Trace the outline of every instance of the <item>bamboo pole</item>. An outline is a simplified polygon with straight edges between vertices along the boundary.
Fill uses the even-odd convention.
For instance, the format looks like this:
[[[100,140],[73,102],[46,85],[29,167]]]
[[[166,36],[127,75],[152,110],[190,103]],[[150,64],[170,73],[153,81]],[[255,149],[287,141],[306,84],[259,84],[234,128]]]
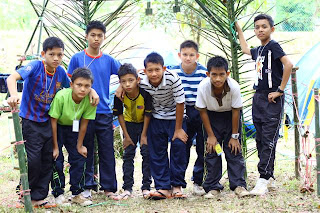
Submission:
[[[301,169],[299,163],[300,150],[300,146],[299,127],[299,121],[297,113],[298,109],[298,94],[297,85],[296,72],[298,69],[298,67],[294,67],[292,70],[291,75],[292,88],[292,92],[294,100],[293,100],[295,104],[293,106],[294,124],[294,129],[295,147],[295,178],[298,179],[300,178],[300,171]]]
[[[315,107],[315,144],[317,168],[317,195],[320,196],[320,158],[320,135],[319,112],[319,92],[318,88],[314,88]]]
[[[13,110],[12,113],[13,120],[15,133],[16,141],[16,147],[18,155],[19,166],[21,183],[22,185],[22,194],[24,199],[24,203],[25,211],[28,212],[33,212],[33,210],[31,200],[30,192],[28,180],[27,161],[24,142],[23,143],[22,131],[21,126],[19,120],[19,110]]]

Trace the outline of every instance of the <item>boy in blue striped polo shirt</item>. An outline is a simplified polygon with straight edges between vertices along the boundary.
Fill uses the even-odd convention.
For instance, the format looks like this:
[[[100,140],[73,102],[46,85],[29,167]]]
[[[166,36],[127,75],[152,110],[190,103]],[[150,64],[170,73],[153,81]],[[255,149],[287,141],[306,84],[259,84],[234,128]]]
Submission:
[[[204,165],[204,141],[202,127],[202,122],[200,116],[199,111],[195,109],[195,105],[197,94],[197,89],[200,82],[206,77],[206,68],[196,61],[200,58],[199,57],[198,48],[199,50],[198,44],[191,40],[187,40],[180,44],[180,51],[178,54],[181,60],[181,64],[174,66],[168,66],[168,69],[173,70],[178,74],[181,79],[183,88],[185,92],[186,108],[187,120],[186,118],[188,140],[186,144],[187,164],[188,164],[190,156],[190,149],[193,143],[193,138],[196,137],[196,146],[197,158],[193,170],[193,176],[192,178],[194,182],[193,193],[196,195],[201,195],[206,194],[202,186],[203,181]]]

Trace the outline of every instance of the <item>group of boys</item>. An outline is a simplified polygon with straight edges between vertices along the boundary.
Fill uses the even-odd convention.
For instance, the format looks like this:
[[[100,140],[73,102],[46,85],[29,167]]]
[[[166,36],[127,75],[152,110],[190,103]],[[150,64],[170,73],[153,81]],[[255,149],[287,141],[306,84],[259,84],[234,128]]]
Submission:
[[[187,197],[182,190],[186,187],[185,174],[190,156],[190,149],[195,137],[197,156],[193,171],[194,194],[202,195],[206,198],[213,198],[220,193],[223,187],[219,182],[222,176],[222,163],[221,154],[217,147],[221,146],[226,158],[230,187],[239,197],[266,194],[272,183],[274,167],[275,151],[281,120],[284,98],[283,92],[293,66],[278,43],[271,39],[271,34],[274,30],[273,21],[269,15],[261,14],[254,18],[255,33],[262,43],[258,48],[249,49],[240,27],[236,24],[242,51],[252,56],[256,63],[256,79],[254,87],[256,91],[253,100],[253,120],[256,130],[256,139],[259,159],[258,169],[260,176],[253,190],[249,193],[246,188],[245,173],[245,165],[241,150],[241,113],[242,103],[239,83],[229,77],[228,61],[224,58],[216,55],[207,62],[207,69],[197,62],[199,57],[198,45],[189,39],[181,44],[179,55],[182,64],[176,66],[164,67],[164,60],[158,53],[152,52],[144,60],[144,70],[138,71],[130,64],[121,64],[115,59],[99,50],[105,38],[106,29],[100,21],[91,21],[86,30],[86,38],[89,47],[71,57],[67,73],[59,66],[62,60],[64,48],[63,41],[52,36],[44,41],[42,54],[44,61],[34,61],[13,73],[7,80],[8,88],[11,96],[7,101],[13,109],[20,101],[15,84],[17,80],[23,79],[25,83],[21,102],[20,113],[28,161],[28,175],[33,206],[50,207],[55,206],[44,200],[48,194],[50,181],[56,203],[63,205],[69,204],[64,196],[65,180],[63,169],[64,161],[62,151],[62,145],[67,149],[69,156],[71,201],[84,206],[91,205],[91,190],[97,187],[93,174],[94,136],[98,142],[100,186],[107,198],[115,200],[131,198],[132,194],[135,150],[139,141],[143,161],[142,166],[143,177],[141,190],[144,198],[156,200],[171,198],[183,199]],[[117,116],[123,132],[124,153],[123,158],[123,193],[116,195],[117,187],[113,141],[113,115]],[[120,84],[114,99],[114,109],[109,108],[109,91],[110,77],[113,73],[118,75]],[[155,191],[150,192],[151,176],[154,181]],[[170,157],[168,157],[168,141],[170,141]],[[204,164],[207,171],[204,177]]]

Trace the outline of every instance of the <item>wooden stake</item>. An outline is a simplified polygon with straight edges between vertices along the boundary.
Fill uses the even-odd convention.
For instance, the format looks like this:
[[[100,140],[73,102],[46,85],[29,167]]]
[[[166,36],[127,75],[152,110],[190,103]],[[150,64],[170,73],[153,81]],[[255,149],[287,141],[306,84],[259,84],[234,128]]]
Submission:
[[[320,158],[320,136],[319,113],[319,92],[318,88],[314,88],[315,107],[315,147],[316,153],[317,171],[317,195],[320,196]]]

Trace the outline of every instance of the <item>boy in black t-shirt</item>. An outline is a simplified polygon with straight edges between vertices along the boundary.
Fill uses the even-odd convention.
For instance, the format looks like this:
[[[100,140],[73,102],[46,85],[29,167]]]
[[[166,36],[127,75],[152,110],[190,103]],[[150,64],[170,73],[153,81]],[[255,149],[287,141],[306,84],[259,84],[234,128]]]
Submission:
[[[134,161],[136,146],[139,140],[141,153],[143,159],[142,164],[142,169],[143,177],[141,190],[144,198],[148,198],[150,193],[151,175],[149,163],[149,153],[147,143],[147,131],[151,116],[152,110],[152,98],[148,92],[138,86],[140,79],[135,68],[130,64],[125,63],[119,68],[118,75],[120,80],[120,84],[125,93],[123,100],[123,102],[115,96],[114,101],[113,115],[118,116],[118,119],[124,134],[123,144],[124,148],[123,161],[123,182],[124,180],[123,188],[124,192],[121,194],[119,199],[125,200],[131,197],[134,180],[133,176],[134,170]]]
[[[260,176],[254,188],[250,193],[254,195],[265,195],[268,191],[268,187],[275,187],[270,183],[274,182],[269,178],[273,178],[276,145],[278,138],[284,103],[284,90],[290,76],[293,65],[280,46],[277,42],[271,39],[271,34],[275,31],[273,18],[265,14],[260,14],[254,18],[254,31],[257,37],[261,42],[261,46],[250,49],[245,39],[242,31],[239,25],[236,22],[236,26],[238,33],[242,52],[246,54],[251,55],[256,64],[256,77],[254,85],[256,92],[253,97],[252,110],[252,116],[256,131],[256,141],[258,152],[258,156],[260,160],[258,165],[258,169]]]

